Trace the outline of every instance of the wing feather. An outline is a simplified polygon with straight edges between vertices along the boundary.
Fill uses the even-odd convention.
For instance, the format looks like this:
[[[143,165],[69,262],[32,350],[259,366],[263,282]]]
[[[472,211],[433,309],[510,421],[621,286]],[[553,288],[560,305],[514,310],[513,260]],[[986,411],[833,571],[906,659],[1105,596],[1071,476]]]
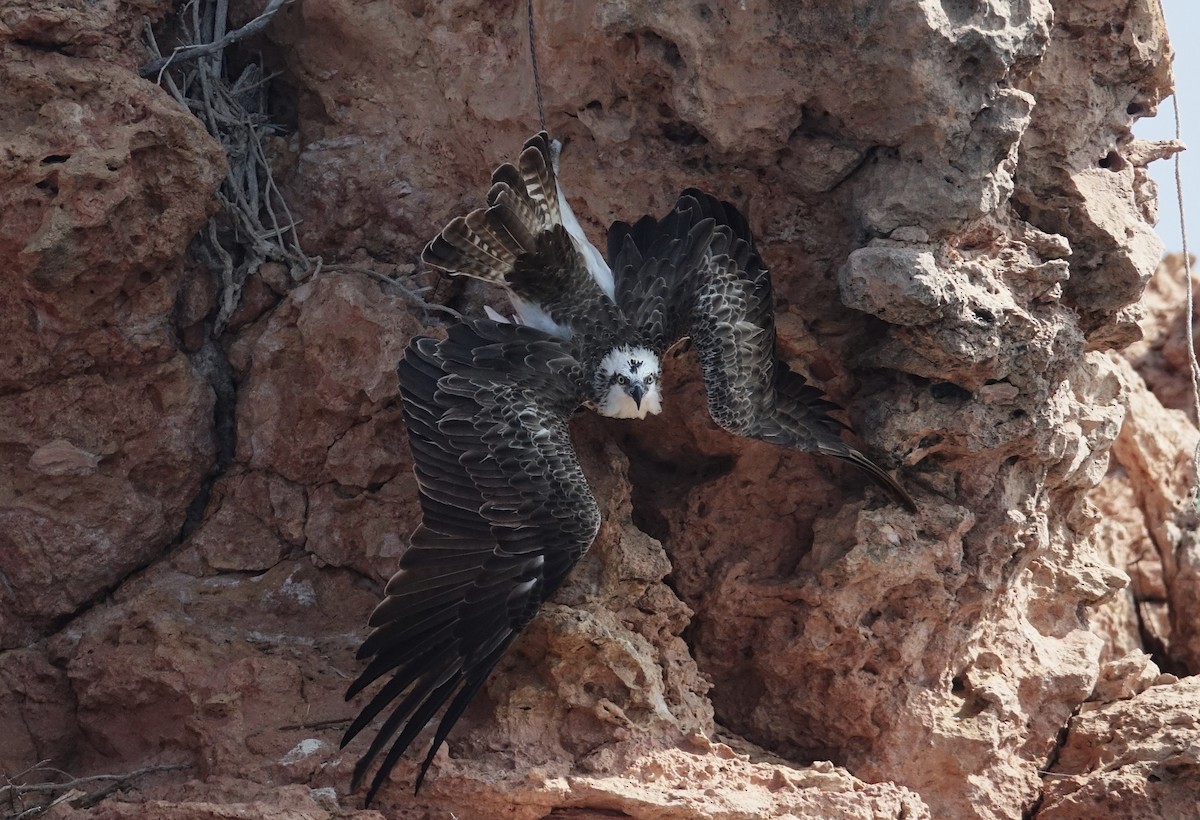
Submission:
[[[840,408],[777,357],[774,306],[769,272],[758,253],[747,219],[733,206],[695,189],[686,189],[672,211],[661,221],[647,216],[632,226],[618,222],[609,233],[609,253],[616,280],[617,302],[660,354],[684,336],[691,338],[699,356],[710,413],[717,424],[735,434],[764,440],[790,448],[826,454],[856,466],[881,486],[891,497],[915,511],[915,503],[893,478],[839,436],[845,427],[829,413]]]
[[[348,698],[390,675],[345,733],[344,746],[383,712],[390,711],[354,772],[355,789],[386,746],[391,745],[371,780],[367,803],[372,800],[399,758],[437,711],[446,707],[416,781],[418,789],[437,749],[503,653],[594,540],[600,516],[571,444],[566,420],[584,397],[583,369],[560,342],[532,328],[483,320],[452,328],[446,340],[414,339],[398,369],[424,519],[369,622],[373,629],[358,653],[370,662],[347,692]]]
[[[694,201],[681,199],[674,209],[661,221],[647,215],[632,226],[617,222],[609,232],[609,251],[616,280],[617,303],[641,331],[653,349],[660,353],[689,333],[694,313],[694,298],[705,257],[713,240],[715,221],[702,215]]]

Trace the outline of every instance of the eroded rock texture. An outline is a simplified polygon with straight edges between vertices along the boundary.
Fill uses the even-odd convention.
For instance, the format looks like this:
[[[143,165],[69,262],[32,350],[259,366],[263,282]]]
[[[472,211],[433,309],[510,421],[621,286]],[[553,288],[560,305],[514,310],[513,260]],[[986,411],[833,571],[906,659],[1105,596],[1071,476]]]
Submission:
[[[717,192],[746,210],[776,279],[781,353],[844,405],[864,447],[899,473],[922,507],[911,516],[836,464],[725,436],[708,419],[694,358],[683,351],[669,365],[665,414],[638,424],[580,416],[575,437],[607,522],[569,583],[511,651],[439,756],[420,796],[409,794],[415,763],[402,760],[378,804],[388,817],[1024,817],[1165,816],[1196,801],[1195,672],[1200,664],[1200,550],[1187,504],[1196,431],[1183,408],[1179,298],[1166,267],[1154,284],[1141,346],[1114,353],[1140,335],[1138,301],[1158,262],[1154,192],[1143,165],[1176,147],[1135,142],[1128,128],[1170,89],[1169,48],[1155,0],[828,3],[575,0],[536,4],[548,127],[564,140],[564,187],[597,242],[610,220],[664,212],[687,184]],[[217,286],[184,249],[212,210],[225,159],[199,123],[137,72],[140,15],[163,16],[166,6],[116,1],[96,5],[12,4],[0,14],[1,247],[6,264],[0,364],[0,773],[14,775],[42,759],[81,775],[184,762],[90,811],[111,817],[377,817],[346,792],[358,745],[339,752],[336,741],[358,705],[341,702],[367,618],[419,515],[393,365],[414,333],[440,333],[445,316],[419,307],[398,287],[343,267],[297,282],[273,263],[254,273],[221,336],[211,337]],[[270,148],[309,254],[430,286],[423,298],[473,314],[499,294],[413,269],[419,248],[449,218],[480,202],[491,167],[512,156],[536,125],[521,3],[296,0],[235,57],[265,56],[284,133]],[[255,16],[259,4],[238,2],[233,25]],[[50,817],[84,816],[64,803]]]
[[[0,254],[5,298],[0,306],[0,446],[3,452],[3,505],[0,509],[1,648],[12,648],[36,640],[159,553],[180,532],[185,512],[213,461],[212,392],[174,342],[170,318],[181,278],[181,251],[215,207],[211,194],[224,169],[224,158],[198,121],[115,61],[86,56],[126,34],[121,21],[136,11],[125,7],[110,14],[20,9],[18,4],[0,13],[2,152],[0,156]]]
[[[1175,683],[1155,686],[1097,707],[1090,703],[1071,721],[1069,737],[1048,777],[1040,818],[1095,818],[1187,817],[1193,815],[1200,802],[1200,774],[1196,750],[1200,737],[1200,693],[1196,677]]]

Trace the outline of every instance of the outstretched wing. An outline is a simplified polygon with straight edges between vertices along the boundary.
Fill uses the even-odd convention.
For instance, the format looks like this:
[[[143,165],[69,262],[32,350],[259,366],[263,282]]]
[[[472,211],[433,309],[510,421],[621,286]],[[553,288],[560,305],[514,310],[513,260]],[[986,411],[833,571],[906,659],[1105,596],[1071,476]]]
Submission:
[[[759,438],[763,423],[776,415],[778,387],[795,387],[806,400],[811,398],[802,377],[789,372],[776,355],[773,298],[769,274],[757,252],[747,222],[735,208],[697,190],[689,189],[661,222],[646,216],[632,227],[618,223],[609,234],[619,303],[660,353],[683,336],[690,336],[699,353],[711,415],[719,425],[735,434]],[[836,437],[836,423],[831,420],[830,432]]]
[[[398,369],[423,518],[369,623],[374,628],[357,655],[371,662],[347,691],[347,700],[377,680],[390,675],[346,732],[343,747],[384,710],[391,710],[354,772],[354,789],[385,746],[392,744],[373,779],[367,799],[368,805],[398,759],[441,708],[447,704],[415,784],[418,790],[436,751],[500,657],[595,539],[600,521],[599,510],[579,466],[568,432],[568,418],[583,398],[581,367],[558,341],[532,328],[482,320],[451,328],[447,340],[414,339]]]
[[[616,280],[617,301],[659,354],[684,336],[690,337],[698,352],[710,413],[719,425],[730,432],[800,450],[819,452],[849,462],[868,474],[895,499],[915,510],[911,497],[887,473],[839,437],[844,426],[828,413],[839,408],[777,357],[773,297],[769,272],[758,253],[747,221],[736,208],[694,188],[684,191],[674,209],[661,221],[646,216],[633,226],[618,222],[609,232],[609,251]]]

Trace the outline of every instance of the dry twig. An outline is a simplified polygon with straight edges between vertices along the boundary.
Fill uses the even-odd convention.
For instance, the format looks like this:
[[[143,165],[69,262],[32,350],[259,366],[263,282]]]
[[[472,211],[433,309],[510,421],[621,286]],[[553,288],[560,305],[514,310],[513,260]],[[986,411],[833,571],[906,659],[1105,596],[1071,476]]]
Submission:
[[[222,49],[265,28],[271,18],[287,0],[271,0],[258,17],[236,31],[226,32],[228,0],[190,0],[181,10],[182,36],[190,43],[163,57],[148,19],[144,21],[146,42],[156,59],[141,69],[142,76],[154,76],[180,104],[196,116],[222,145],[228,160],[228,173],[217,194],[223,209],[194,240],[192,250],[197,258],[215,272],[218,282],[218,312],[212,328],[213,337],[220,335],[239,303],[246,278],[268,260],[286,265],[294,282],[301,282],[321,271],[321,259],[308,256],[301,247],[294,219],[272,173],[266,144],[276,132],[267,115],[269,79],[259,65],[251,64],[232,82],[228,78]],[[405,300],[428,312],[440,312],[461,320],[461,315],[452,309],[424,301],[421,292],[369,268],[339,264],[326,269],[364,273],[396,287]]]
[[[364,266],[338,263],[324,266],[323,270],[334,272],[350,272],[364,274],[393,287],[411,304],[428,312],[438,312],[446,314],[459,321],[464,321],[462,314],[455,310],[446,306],[427,302],[421,296],[431,288],[411,288],[398,279]]]
[[[139,75],[144,78],[159,77],[167,67],[206,56],[218,54],[232,44],[263,30],[277,11],[289,0],[271,0],[260,15],[239,29],[224,34],[214,41],[176,47],[166,58],[161,56],[139,69]]]
[[[6,820],[24,820],[38,816],[57,803],[67,801],[75,808],[88,808],[97,804],[116,791],[130,787],[136,779],[151,774],[190,768],[190,764],[163,764],[144,767],[125,774],[103,774],[77,778],[48,765],[49,760],[44,760],[11,777],[3,777],[4,784],[0,786],[0,803],[7,803]],[[16,783],[34,773],[57,774],[69,779],[64,782]],[[81,787],[101,783],[108,784],[93,792],[84,791]],[[27,804],[26,799],[35,795],[41,795]]]

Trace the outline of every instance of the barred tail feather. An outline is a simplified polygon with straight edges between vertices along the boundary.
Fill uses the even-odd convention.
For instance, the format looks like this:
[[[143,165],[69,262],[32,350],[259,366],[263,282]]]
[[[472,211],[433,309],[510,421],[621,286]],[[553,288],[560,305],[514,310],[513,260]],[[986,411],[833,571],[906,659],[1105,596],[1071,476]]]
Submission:
[[[521,256],[538,253],[543,235],[562,222],[558,193],[551,161],[549,137],[543,131],[526,142],[517,166],[506,163],[495,170],[487,199],[488,206],[452,220],[434,240],[427,245],[422,254],[425,264],[452,274],[469,276],[500,285],[506,285]]]
[[[817,389],[807,384],[802,375],[789,371],[781,361],[784,377],[777,397],[776,414],[764,435],[757,436],[782,446],[825,455],[850,464],[868,476],[895,501],[914,513],[919,510],[912,496],[889,474],[867,456],[840,438],[839,433],[847,427],[829,415],[829,411],[841,409]]]
[[[523,198],[505,183],[493,184],[488,196],[489,214],[526,253],[537,247],[538,233],[541,228],[541,218],[528,198]]]
[[[530,138],[525,144],[519,160],[519,169],[526,193],[538,212],[544,216],[544,228],[563,223],[562,215],[559,209],[559,199],[549,137],[547,133],[543,131]]]
[[[453,219],[434,240],[427,245],[422,254],[425,264],[453,274],[464,275],[503,285],[509,272],[513,269],[519,256],[528,251],[504,226],[504,220],[491,209],[479,209],[465,216]]]

